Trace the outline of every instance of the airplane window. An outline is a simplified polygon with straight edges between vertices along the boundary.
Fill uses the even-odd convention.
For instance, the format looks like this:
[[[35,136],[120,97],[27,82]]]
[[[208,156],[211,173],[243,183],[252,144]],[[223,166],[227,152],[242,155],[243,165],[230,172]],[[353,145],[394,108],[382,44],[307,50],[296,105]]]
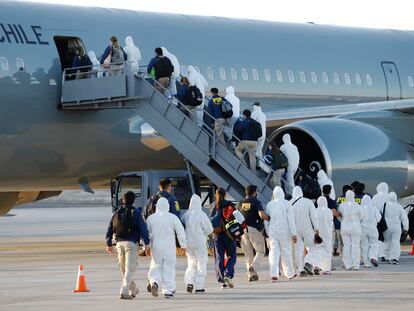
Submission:
[[[334,82],[337,86],[338,84],[339,86],[340,82],[339,74],[335,72],[334,74],[333,72],[333,76]]]
[[[16,58],[16,65],[19,71],[24,71],[24,62],[22,58]]]
[[[9,69],[9,64],[7,58],[3,57],[0,57],[0,66],[3,71],[8,71]]]
[[[372,78],[370,74],[366,74],[366,78],[367,84],[368,86],[372,86],[373,83]]]
[[[267,69],[265,69],[264,72],[265,80],[268,82],[272,81],[271,80],[271,74],[269,70]]]
[[[252,72],[253,78],[255,81],[259,81],[259,74],[257,69],[253,69]]]
[[[238,76],[237,78],[237,72],[235,68],[231,68],[230,71],[232,80],[237,80]]]
[[[322,73],[322,78],[323,82],[325,85],[329,84],[329,78],[327,73],[325,72]]]
[[[201,73],[200,68],[198,66],[194,66],[194,69],[199,73]]]
[[[306,83],[306,76],[304,71],[300,71],[299,74],[300,79],[301,83]]]
[[[318,82],[317,74],[315,72],[311,72],[311,79],[313,84],[317,84]]]
[[[414,86],[414,81],[412,76],[408,76],[408,84],[410,88],[413,88]]]
[[[189,77],[188,76],[187,66],[183,65],[181,67],[181,75],[183,76],[185,76]]]
[[[295,83],[295,79],[293,71],[289,70],[288,73],[289,82],[291,83]]]
[[[351,83],[351,79],[349,73],[344,73],[344,78],[346,85],[350,85]]]
[[[278,70],[276,72],[277,81],[281,83],[283,82],[283,75],[282,71]]]
[[[242,77],[242,78],[244,81],[248,81],[248,72],[245,68],[241,69]]]
[[[355,76],[355,80],[357,85],[360,86],[362,85],[362,82],[361,77],[359,73],[356,73]]]
[[[219,70],[220,79],[222,80],[226,80],[227,76],[226,78],[226,70],[222,67],[220,67]]]
[[[212,68],[211,67],[207,67],[207,76],[209,80],[214,80],[214,73]]]

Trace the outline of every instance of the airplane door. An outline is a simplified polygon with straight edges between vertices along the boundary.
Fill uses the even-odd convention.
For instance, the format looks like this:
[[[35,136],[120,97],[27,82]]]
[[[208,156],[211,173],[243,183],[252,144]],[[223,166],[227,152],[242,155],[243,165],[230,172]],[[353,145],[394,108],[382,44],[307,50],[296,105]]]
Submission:
[[[396,65],[392,62],[382,62],[381,64],[384,73],[387,90],[387,100],[400,99],[401,99],[402,95],[401,87],[399,75]]]

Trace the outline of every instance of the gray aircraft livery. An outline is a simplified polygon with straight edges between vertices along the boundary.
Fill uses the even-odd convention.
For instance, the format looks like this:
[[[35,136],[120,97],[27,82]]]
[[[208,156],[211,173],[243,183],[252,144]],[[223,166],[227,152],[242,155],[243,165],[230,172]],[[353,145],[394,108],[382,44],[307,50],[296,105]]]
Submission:
[[[267,116],[267,140],[280,142],[283,134],[290,133],[301,154],[300,167],[314,177],[315,167],[324,168],[339,187],[354,180],[364,181],[369,192],[374,192],[377,183],[385,180],[400,197],[414,194],[413,132],[414,92],[414,32],[406,31],[347,28],[313,24],[294,24],[210,17],[191,16],[7,1],[0,1],[0,213],[5,215],[13,206],[56,195],[67,189],[79,189],[79,184],[86,179],[92,189],[108,188],[110,178],[124,171],[156,169],[176,169],[184,167],[184,161],[174,148],[157,135],[136,124],[139,119],[132,110],[67,111],[60,109],[63,69],[71,67],[75,48],[80,46],[100,56],[109,43],[109,39],[113,34],[123,41],[129,34],[142,52],[141,66],[147,64],[153,56],[155,47],[164,46],[177,56],[182,66],[181,74],[186,75],[186,67],[191,64],[206,77],[210,87],[217,87],[222,91],[230,85],[235,87],[242,109],[250,107],[255,100],[260,101]]]

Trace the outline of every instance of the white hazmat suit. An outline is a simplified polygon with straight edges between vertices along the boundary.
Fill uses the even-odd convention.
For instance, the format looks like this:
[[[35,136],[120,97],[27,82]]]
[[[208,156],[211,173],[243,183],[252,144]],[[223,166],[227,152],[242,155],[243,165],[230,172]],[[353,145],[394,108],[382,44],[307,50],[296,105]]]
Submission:
[[[174,70],[171,75],[170,79],[170,83],[168,89],[167,88],[168,94],[166,95],[172,98],[177,96],[177,91],[176,82],[179,78],[180,77],[180,73],[181,67],[180,69],[180,64],[176,56],[168,51],[166,47],[161,47],[161,48],[163,52],[163,56],[165,56],[170,59],[171,62],[174,68]]]
[[[293,189],[295,185],[294,180],[294,176],[299,166],[300,158],[298,150],[296,146],[291,142],[291,138],[289,134],[284,134],[282,140],[283,140],[283,144],[281,145],[280,149],[287,158],[288,160],[288,166],[286,172],[286,180],[290,187],[290,189]]]
[[[346,202],[341,203],[338,209],[342,216],[341,223],[341,234],[343,241],[343,247],[342,260],[346,269],[351,270],[349,269],[359,270],[361,250],[360,248],[361,234],[361,223],[364,217],[363,211],[358,203],[355,203],[355,196],[353,191],[349,190],[346,193]]]
[[[202,210],[201,200],[199,196],[194,194],[191,199],[188,212],[186,212],[182,218],[185,228],[187,239],[187,253],[186,251],[188,265],[184,276],[184,280],[186,285],[192,284],[196,290],[205,289],[205,278],[207,274],[207,270],[208,254],[206,241],[208,236],[213,232],[213,228],[210,219]]]
[[[148,217],[147,222],[147,226],[149,234],[152,257],[150,266],[149,277],[150,283],[152,286],[155,282],[159,287],[162,283],[163,294],[172,294],[176,288],[175,278],[176,254],[176,246],[175,235],[177,235],[178,240],[182,248],[186,248],[186,235],[182,224],[177,216],[169,212],[169,204],[168,200],[164,198],[160,198],[157,202],[157,207],[156,212]]]
[[[334,187],[332,180],[328,177],[324,170],[319,170],[317,174],[318,182],[322,191],[323,186],[328,185],[330,185],[332,188],[331,192],[329,196],[332,200],[336,200],[336,195]]]
[[[92,71],[97,74],[95,75],[99,78],[103,77],[103,70],[101,65],[99,61],[96,56],[95,52],[93,51],[89,51],[88,54],[88,56],[92,64]]]
[[[377,192],[372,199],[372,204],[381,212],[382,212],[384,205],[388,200],[388,196],[389,188],[387,183],[383,182],[379,183],[376,188]],[[384,242],[380,241],[379,242],[379,250],[378,250],[380,259],[381,258],[385,258],[385,247]]]
[[[364,218],[361,224],[361,249],[364,267],[372,267],[371,263],[375,264],[378,259],[378,236],[377,223],[381,220],[381,215],[379,211],[373,204],[371,199],[369,195],[364,195],[361,201],[361,208],[364,213]]]
[[[226,125],[225,132],[226,136],[230,139],[232,137],[234,124],[240,117],[240,102],[239,98],[235,95],[235,90],[233,86],[230,86],[226,88],[226,94],[225,99],[232,105],[233,115],[230,119],[226,119],[227,127]]]
[[[261,124],[262,130],[262,136],[258,139],[257,144],[256,156],[260,159],[263,157],[263,149],[266,137],[266,116],[263,112],[261,107],[256,105],[253,105],[253,110],[251,116],[251,118]]]
[[[318,198],[317,203],[316,213],[318,221],[319,227],[319,234],[323,241],[322,244],[318,245],[317,247],[320,252],[321,262],[320,266],[323,272],[331,272],[332,259],[332,255],[333,223],[333,216],[332,212],[328,207],[327,199],[323,196]]]
[[[128,63],[132,73],[136,74],[139,70],[139,62],[141,59],[141,53],[138,47],[134,45],[133,39],[130,35],[125,38],[125,42],[126,46],[124,47],[124,51],[127,55],[127,63]]]
[[[197,125],[201,127],[203,125],[204,105],[205,91],[208,85],[208,84],[206,80],[202,74],[197,71],[192,65],[188,66],[188,78],[190,82],[191,85],[195,85],[198,88],[202,95],[203,99],[203,103],[198,106],[194,107],[194,112],[196,115],[197,121]]]
[[[398,261],[401,253],[400,240],[402,232],[401,231],[402,229],[408,232],[409,226],[409,222],[408,217],[402,206],[397,202],[397,196],[395,192],[390,192],[388,196],[388,201],[386,205],[385,214],[385,220],[386,220],[388,229],[384,233],[384,240],[386,252],[386,256],[385,256],[387,260],[394,260]]]
[[[270,276],[278,278],[279,276],[279,264],[281,260],[283,270],[285,277],[292,278],[295,274],[293,265],[292,252],[292,237],[297,235],[296,228],[291,206],[289,202],[284,199],[284,193],[281,187],[277,186],[273,192],[273,200],[268,203],[264,212],[270,217],[270,221],[265,223],[270,241],[269,259],[270,271]]]
[[[315,231],[319,229],[319,227],[315,207],[312,201],[303,197],[303,193],[300,187],[297,186],[293,188],[292,198],[290,202],[292,211],[294,216],[297,233],[297,242],[295,245],[295,264],[297,273],[304,271],[304,264],[307,263],[313,266],[320,268],[320,262],[321,262],[318,250],[314,242]],[[309,249],[305,257],[305,247],[309,247]]]

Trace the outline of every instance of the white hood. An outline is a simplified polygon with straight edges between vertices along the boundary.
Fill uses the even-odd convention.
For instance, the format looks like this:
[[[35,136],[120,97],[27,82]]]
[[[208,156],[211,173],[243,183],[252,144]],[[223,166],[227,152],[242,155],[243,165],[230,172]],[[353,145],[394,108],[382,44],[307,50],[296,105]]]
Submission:
[[[395,192],[390,192],[388,195],[388,200],[392,203],[396,203],[397,201],[397,196]]]
[[[95,61],[98,61],[96,55],[94,51],[89,51],[88,54],[88,56],[92,63],[94,64]]]
[[[161,47],[162,51],[163,51],[163,55],[169,58],[174,68],[174,72],[173,73],[177,76],[181,75],[180,74],[180,64],[176,56],[168,51],[167,48],[163,47]]]
[[[283,189],[279,186],[276,186],[273,191],[273,200],[277,201],[280,200],[284,199],[285,197]]]
[[[355,195],[353,191],[351,190],[349,190],[347,191],[345,196],[347,201],[345,201],[351,203],[355,202]]]
[[[371,204],[372,200],[370,196],[368,195],[364,195],[362,199],[361,200],[361,206],[367,206]]]
[[[282,139],[285,145],[286,144],[291,144],[291,139],[290,134],[284,134],[282,138]]]
[[[328,206],[327,199],[323,196],[322,196],[318,198],[317,203],[318,208],[324,208],[324,207],[328,208]]]
[[[388,184],[384,182],[381,182],[381,183],[377,185],[376,189],[378,194],[382,193],[383,194],[387,194],[389,190]]]
[[[125,39],[125,43],[127,47],[133,47],[134,45],[133,38],[131,36],[127,36]]]
[[[318,181],[319,180],[324,180],[328,179],[328,178],[324,170],[319,170],[317,174]]]
[[[190,82],[191,85],[194,85],[199,89],[203,96],[204,98],[205,90],[208,84],[206,80],[203,75],[198,72],[192,65],[188,66],[188,74],[189,74],[188,78]]]
[[[167,199],[165,198],[161,198],[157,201],[156,208],[156,213],[163,215],[169,212],[169,203]]]
[[[302,189],[298,186],[295,186],[293,190],[292,197],[293,200],[295,200],[301,197],[303,197],[303,193]]]
[[[230,86],[226,88],[226,96],[235,96],[235,91],[234,87]]]
[[[256,112],[262,113],[262,108],[260,106],[254,105],[253,106],[253,113]]]
[[[202,203],[201,199],[198,195],[194,194],[193,194],[190,201],[189,207],[189,211],[192,212],[201,212],[202,210]]]

